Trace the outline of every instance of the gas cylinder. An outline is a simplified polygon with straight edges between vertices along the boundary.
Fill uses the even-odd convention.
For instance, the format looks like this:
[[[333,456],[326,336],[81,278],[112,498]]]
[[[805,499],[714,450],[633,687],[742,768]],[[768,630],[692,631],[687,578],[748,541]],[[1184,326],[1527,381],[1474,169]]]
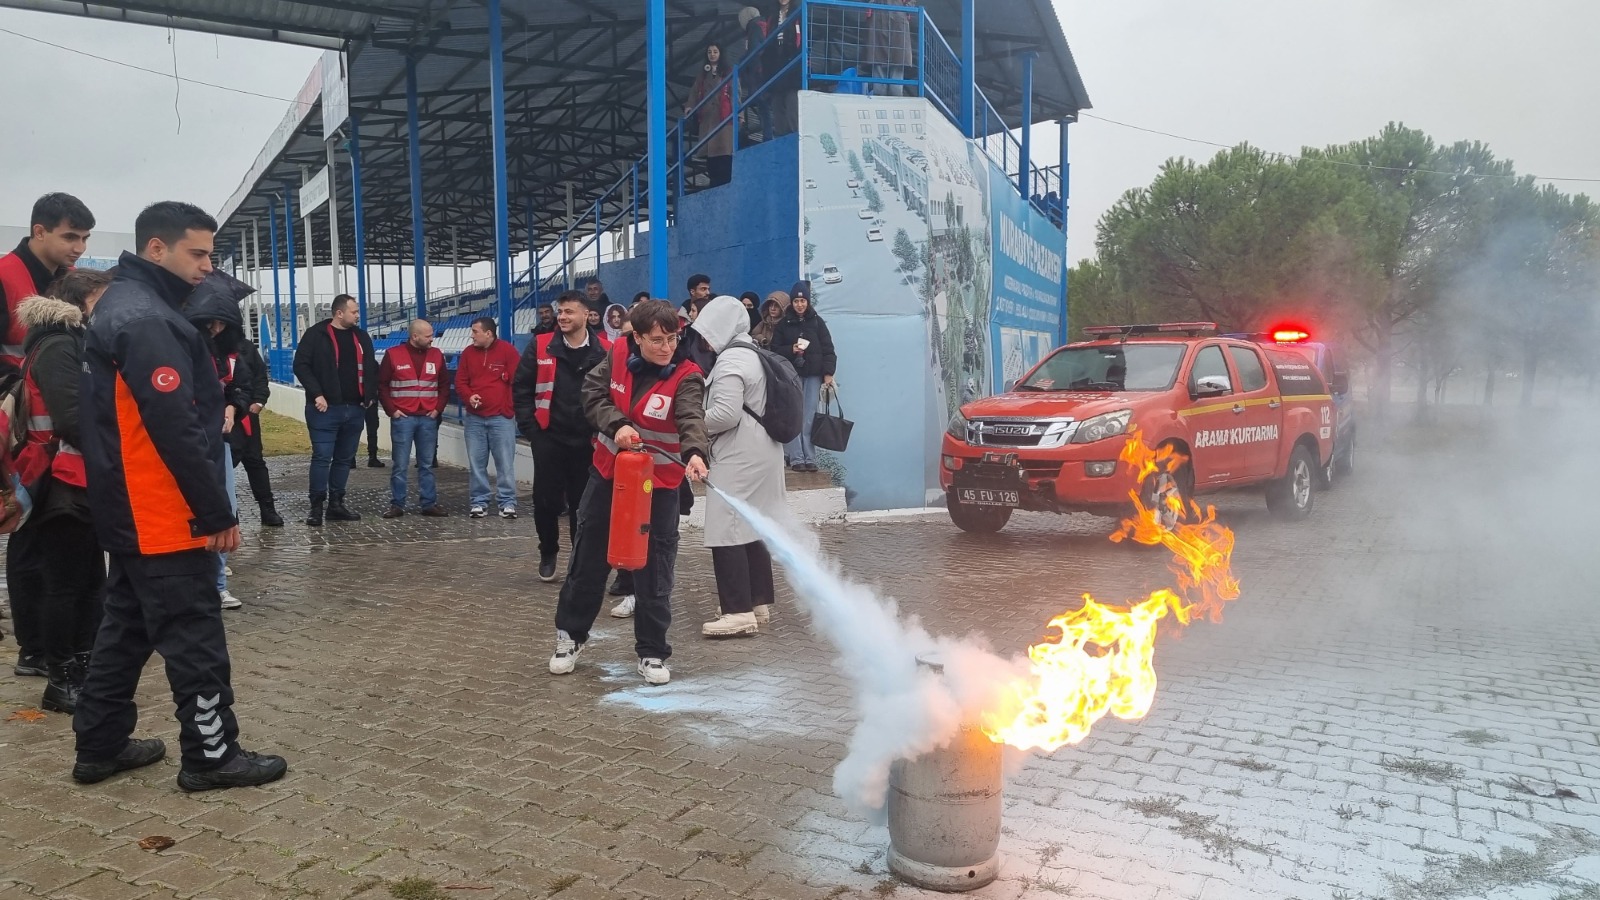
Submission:
[[[624,570],[638,570],[644,568],[648,555],[654,463],[650,453],[642,451],[622,451],[617,454],[613,476],[613,495],[607,559],[612,567]]]

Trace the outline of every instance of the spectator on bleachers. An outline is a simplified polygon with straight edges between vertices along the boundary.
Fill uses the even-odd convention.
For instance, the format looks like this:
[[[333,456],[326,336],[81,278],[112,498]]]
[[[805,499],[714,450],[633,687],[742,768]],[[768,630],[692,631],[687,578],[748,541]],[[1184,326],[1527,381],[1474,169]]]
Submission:
[[[801,79],[798,63],[791,65],[800,55],[802,35],[800,19],[795,15],[799,4],[790,0],[778,0],[767,19],[768,34],[778,34],[768,44],[762,60],[763,67],[769,78],[778,76],[770,91],[773,114],[773,131],[780,136],[793,133],[798,130],[798,92]]]
[[[521,356],[511,343],[498,339],[496,321],[483,316],[473,321],[470,331],[472,343],[460,355],[455,380],[456,393],[463,401],[466,410],[465,437],[468,459],[471,518],[485,518],[490,498],[488,467],[492,455],[496,476],[496,497],[501,518],[512,519],[517,517],[515,465],[516,449],[516,426],[512,395],[512,384]]]
[[[870,64],[872,78],[904,80],[909,67],[913,66],[912,15],[908,12],[890,12],[879,9],[867,11],[869,22],[869,42],[867,60]],[[873,86],[873,92],[881,96],[905,96],[905,86],[897,84],[887,85],[881,84]],[[878,0],[892,6],[911,6],[914,0]]]
[[[728,184],[732,176],[734,142],[731,121],[736,105],[731,61],[724,62],[720,45],[712,43],[706,45],[704,62],[684,108],[684,116],[696,116],[700,145],[699,154],[705,157],[710,187]]]
[[[541,305],[537,308],[538,316],[538,323],[532,331],[534,335],[553,333],[556,329],[556,318],[554,305]]]

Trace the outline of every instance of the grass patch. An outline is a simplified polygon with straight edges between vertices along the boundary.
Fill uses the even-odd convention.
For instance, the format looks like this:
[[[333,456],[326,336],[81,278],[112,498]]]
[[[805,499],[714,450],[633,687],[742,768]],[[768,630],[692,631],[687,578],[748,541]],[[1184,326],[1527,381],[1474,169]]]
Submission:
[[[694,826],[687,830],[680,842],[686,842],[696,837],[704,832],[705,828],[701,826]]]
[[[549,884],[547,896],[552,897],[573,886],[581,880],[581,876],[574,874],[569,874],[555,879]]]
[[[1342,804],[1335,809],[1336,815],[1343,821],[1350,821],[1362,815],[1360,809],[1344,804]]]
[[[880,881],[871,889],[874,894],[880,897],[888,897],[894,895],[897,891],[899,887],[899,883],[892,879],[885,879]]]
[[[1075,886],[1066,885],[1055,879],[1031,878],[1022,880],[1030,892],[1040,892],[1053,894],[1061,896],[1072,896],[1075,892]]]
[[[1600,888],[1586,880],[1572,878],[1566,874],[1566,867],[1573,859],[1600,851],[1600,838],[1579,829],[1565,828],[1535,839],[1533,851],[1516,848],[1503,848],[1483,856],[1457,855],[1428,861],[1422,879],[1411,879],[1389,876],[1395,900],[1451,900],[1458,897],[1483,896],[1495,889],[1540,886],[1558,887],[1568,890],[1567,897],[1582,898],[1600,895]]]
[[[1455,732],[1450,736],[1476,747],[1481,747],[1507,739],[1483,729],[1472,729]]]
[[[309,455],[312,451],[309,434],[304,423],[282,415],[263,410],[259,415],[262,427],[263,455],[268,457],[294,455]]]
[[[1380,761],[1380,766],[1388,771],[1424,780],[1440,783],[1458,780],[1464,773],[1460,766],[1453,763],[1443,763],[1423,759],[1418,756],[1409,757],[1398,757],[1383,755]]]
[[[1124,805],[1148,818],[1159,818],[1171,820],[1170,829],[1179,835],[1199,842],[1211,858],[1235,865],[1238,850],[1248,850],[1267,856],[1272,856],[1272,847],[1241,838],[1231,826],[1217,824],[1217,817],[1199,814],[1181,809],[1181,798],[1168,796],[1147,798],[1128,802]]]
[[[414,877],[408,877],[390,885],[389,889],[390,895],[398,900],[445,900],[450,896],[440,889],[436,881]]]
[[[1261,772],[1274,771],[1276,766],[1266,762],[1251,758],[1241,758],[1243,759],[1227,760],[1227,764],[1252,772]]]

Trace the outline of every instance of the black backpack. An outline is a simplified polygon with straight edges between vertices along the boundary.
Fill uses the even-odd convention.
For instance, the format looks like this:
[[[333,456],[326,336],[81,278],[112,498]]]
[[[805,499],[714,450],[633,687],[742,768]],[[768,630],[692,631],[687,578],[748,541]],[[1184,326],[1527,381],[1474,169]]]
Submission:
[[[790,362],[776,353],[753,345],[740,343],[735,346],[753,350],[760,360],[766,383],[766,413],[758,415],[747,406],[743,408],[761,424],[771,438],[782,445],[800,436],[803,422],[803,396],[800,377]]]

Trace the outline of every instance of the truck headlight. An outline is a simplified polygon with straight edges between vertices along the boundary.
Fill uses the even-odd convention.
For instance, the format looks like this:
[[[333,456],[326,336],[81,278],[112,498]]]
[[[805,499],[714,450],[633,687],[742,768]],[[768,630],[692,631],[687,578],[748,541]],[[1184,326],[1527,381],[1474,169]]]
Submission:
[[[1094,442],[1122,435],[1126,432],[1132,415],[1132,410],[1122,410],[1093,417],[1081,423],[1072,439],[1072,443],[1079,444]]]
[[[968,422],[959,412],[953,415],[947,427],[947,434],[956,439],[965,442],[968,437]]]

